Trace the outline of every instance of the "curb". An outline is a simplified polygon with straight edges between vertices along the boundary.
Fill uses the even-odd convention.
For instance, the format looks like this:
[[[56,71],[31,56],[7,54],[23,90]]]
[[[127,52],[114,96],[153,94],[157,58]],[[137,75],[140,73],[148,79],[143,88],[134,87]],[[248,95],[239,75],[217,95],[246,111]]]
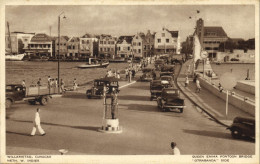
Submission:
[[[127,84],[120,87],[118,88],[121,89],[128,86],[133,84],[137,82],[135,81],[132,82]]]
[[[183,91],[179,85],[178,78],[179,75],[182,69],[183,64],[181,64],[181,67],[179,73],[178,73],[176,82],[175,82],[177,87],[178,87],[185,96],[186,97],[194,104],[197,106],[209,116],[213,119],[214,119],[214,121],[222,125],[222,126],[229,127],[229,125],[227,125],[219,120],[215,117],[206,109],[199,104],[191,98]]]

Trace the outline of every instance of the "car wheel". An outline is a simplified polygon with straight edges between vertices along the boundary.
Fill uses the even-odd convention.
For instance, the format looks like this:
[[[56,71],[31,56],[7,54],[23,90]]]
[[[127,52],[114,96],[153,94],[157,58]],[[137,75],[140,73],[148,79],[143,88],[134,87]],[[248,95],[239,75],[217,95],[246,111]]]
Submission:
[[[5,105],[6,109],[7,109],[11,108],[12,102],[10,99],[6,99]]]
[[[42,97],[40,100],[40,104],[42,105],[46,105],[48,101],[49,100],[45,97]]]
[[[237,139],[241,138],[242,134],[241,135],[241,130],[238,128],[233,128],[231,132],[232,137],[236,139]]]

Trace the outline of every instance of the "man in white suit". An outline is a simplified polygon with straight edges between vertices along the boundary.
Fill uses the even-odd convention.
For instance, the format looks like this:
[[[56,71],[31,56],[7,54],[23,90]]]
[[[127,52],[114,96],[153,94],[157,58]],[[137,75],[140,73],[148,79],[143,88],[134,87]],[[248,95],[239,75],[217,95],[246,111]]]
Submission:
[[[40,133],[42,137],[43,136],[46,134],[42,128],[40,122],[40,118],[39,111],[40,113],[40,108],[37,108],[35,115],[35,118],[33,124],[34,124],[31,134],[31,136],[34,136],[36,132],[37,128]]]

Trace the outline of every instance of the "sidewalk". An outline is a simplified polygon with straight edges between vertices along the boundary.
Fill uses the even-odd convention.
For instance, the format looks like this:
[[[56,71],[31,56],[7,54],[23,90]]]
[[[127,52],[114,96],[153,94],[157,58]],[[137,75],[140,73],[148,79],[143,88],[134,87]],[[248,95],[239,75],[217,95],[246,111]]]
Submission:
[[[206,89],[202,87],[201,92],[199,93],[195,93],[196,87],[196,85],[190,75],[189,82],[190,80],[188,87],[185,87],[185,79],[187,71],[188,65],[192,65],[192,60],[189,60],[183,64],[180,72],[179,77],[177,80],[177,83],[180,88],[186,96],[187,97],[201,109],[205,112],[217,122],[225,126],[229,126],[231,125],[234,118],[238,116],[247,117],[252,117],[252,116],[229,104],[228,107],[228,113],[226,117],[226,102],[223,100],[214,95],[209,91]]]

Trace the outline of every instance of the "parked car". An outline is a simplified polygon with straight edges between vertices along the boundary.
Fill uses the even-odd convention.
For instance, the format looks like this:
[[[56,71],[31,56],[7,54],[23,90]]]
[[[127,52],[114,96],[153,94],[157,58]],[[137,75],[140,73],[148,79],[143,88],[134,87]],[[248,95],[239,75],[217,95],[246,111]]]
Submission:
[[[106,86],[106,96],[109,97],[112,91],[112,88],[115,88],[118,93],[119,91],[119,83],[117,78],[113,77],[106,77],[104,78],[96,79],[95,78],[94,83],[92,88],[87,90],[86,93],[87,96],[90,100],[93,97],[97,98],[101,98],[103,96],[104,86]]]
[[[160,110],[165,112],[166,111],[170,111],[179,110],[180,113],[183,113],[183,108],[185,107],[184,100],[185,99],[180,98],[180,91],[178,89],[174,88],[165,88],[162,90],[161,97],[160,95],[157,99],[157,105]]]
[[[150,91],[151,95],[150,99],[151,101],[155,99],[157,99],[158,96],[160,96],[163,88],[167,88],[169,87],[169,83],[167,81],[165,82],[166,81],[157,80],[153,80],[150,84]]]
[[[253,138],[255,138],[255,119],[253,118],[237,117],[235,117],[231,126],[226,129],[229,129],[231,132],[231,134],[233,138],[238,139],[242,138],[243,136]]]
[[[154,64],[155,68],[155,69],[160,71],[162,66],[165,65],[165,61],[162,59],[157,59]]]
[[[152,81],[154,77],[154,73],[155,73],[153,68],[143,68],[142,70],[143,74],[140,76],[140,80],[143,81]]]
[[[59,91],[52,88],[51,89],[43,86],[28,87],[24,87],[20,84],[8,84],[10,85],[6,85],[6,100],[5,104],[7,109],[11,107],[11,105],[15,103],[17,101],[27,101],[31,104],[33,105],[37,103],[35,102],[39,102],[41,105],[45,105],[49,102],[48,101],[52,94],[55,94]]]

